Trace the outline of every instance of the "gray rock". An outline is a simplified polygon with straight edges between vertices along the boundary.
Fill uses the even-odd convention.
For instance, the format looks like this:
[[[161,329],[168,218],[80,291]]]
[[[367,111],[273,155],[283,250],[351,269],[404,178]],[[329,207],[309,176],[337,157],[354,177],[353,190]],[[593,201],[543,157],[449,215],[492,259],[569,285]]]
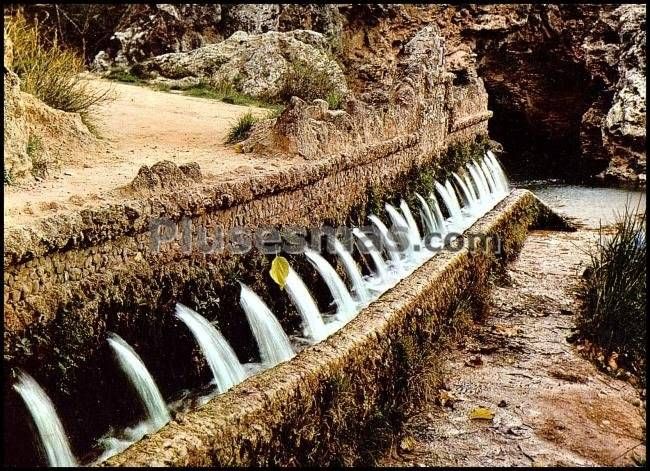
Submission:
[[[284,83],[285,74],[293,64],[308,64],[318,71],[325,73],[342,96],[348,91],[344,75],[338,63],[329,56],[326,38],[322,34],[305,30],[297,30],[284,33],[273,31],[261,34],[251,34],[239,31],[220,43],[208,45],[186,53],[171,53],[158,56],[143,63],[142,68],[155,76],[158,83],[176,84],[180,81],[204,80],[215,84],[230,83],[239,91],[251,96],[265,98],[276,98]]]

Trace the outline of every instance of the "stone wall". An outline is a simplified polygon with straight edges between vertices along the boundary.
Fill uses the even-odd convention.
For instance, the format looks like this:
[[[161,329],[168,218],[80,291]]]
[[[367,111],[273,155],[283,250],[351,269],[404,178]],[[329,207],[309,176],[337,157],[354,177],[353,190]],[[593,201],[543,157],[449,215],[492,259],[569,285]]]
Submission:
[[[486,234],[494,237],[489,248],[471,250],[466,247],[456,252],[446,250],[437,255],[363,311],[349,324],[326,340],[302,352],[295,359],[250,378],[200,409],[179,417],[159,431],[108,461],[106,465],[152,466],[261,465],[324,465],[339,464],[354,443],[344,441],[362,435],[352,433],[351,427],[358,427],[357,433],[373,422],[378,411],[389,415],[390,407],[400,407],[395,401],[409,385],[400,383],[418,351],[429,349],[437,341],[453,303],[471,293],[474,297],[485,284],[491,268],[515,256],[519,250],[527,229],[532,226],[557,225],[559,220],[527,190],[517,190],[468,230],[468,234]],[[497,257],[493,256],[496,240],[506,241]]]
[[[72,211],[4,229],[4,351],[7,368],[23,367],[50,393],[77,448],[84,449],[92,438],[134,416],[114,393],[113,359],[105,341],[107,331],[116,332],[134,346],[167,397],[182,388],[204,385],[208,371],[194,340],[173,315],[176,301],[186,304],[215,321],[242,359],[254,360],[254,343],[245,317],[237,305],[238,281],[246,282],[268,302],[285,329],[295,332],[300,321],[282,292],[268,280],[269,259],[254,251],[244,256],[222,253],[183,252],[180,241],[162,244],[160,252],[152,249],[150,225],[162,217],[181,227],[187,220],[194,226],[220,227],[225,231],[236,226],[262,227],[286,225],[318,227],[325,223],[364,222],[368,205],[378,198],[407,196],[411,182],[426,167],[439,176],[452,169],[441,164],[449,146],[484,141],[487,134],[487,96],[481,80],[476,78],[456,85],[452,74],[445,73],[440,54],[441,41],[434,28],[424,29],[399,62],[398,80],[373,105],[354,99],[347,100],[343,110],[329,110],[321,99],[309,104],[296,98],[278,118],[257,125],[250,139],[241,145],[241,151],[263,153],[281,158],[288,154],[303,155],[302,163],[280,170],[230,181],[202,174],[197,165],[176,166],[168,161],[142,168],[132,183],[119,190],[118,202]],[[318,300],[328,291],[311,269],[303,274]],[[300,272],[303,257],[297,257],[291,263]],[[11,375],[6,376],[5,391],[11,392]],[[438,47],[420,49],[422,41]],[[13,413],[10,403],[4,410]]]

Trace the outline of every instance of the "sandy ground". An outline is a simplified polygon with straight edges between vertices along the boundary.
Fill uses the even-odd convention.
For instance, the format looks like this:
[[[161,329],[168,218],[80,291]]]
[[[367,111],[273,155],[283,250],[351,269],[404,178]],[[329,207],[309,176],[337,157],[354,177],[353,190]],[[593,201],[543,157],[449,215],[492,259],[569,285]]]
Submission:
[[[257,171],[267,171],[292,163],[236,153],[232,148],[223,144],[224,137],[238,117],[250,110],[259,115],[268,113],[264,109],[233,105],[210,99],[198,98],[132,85],[96,79],[95,84],[101,88],[111,88],[115,100],[101,108],[99,132],[102,138],[97,150],[80,149],[75,155],[62,156],[61,171],[44,181],[5,186],[4,208],[5,225],[24,223],[41,215],[47,215],[69,208],[101,203],[111,199],[110,191],[131,181],[142,165],[151,165],[162,160],[170,160],[178,164],[198,162],[204,175],[248,175]]]
[[[590,228],[573,233],[536,231],[530,234],[518,259],[508,269],[508,282],[494,288],[491,294],[491,314],[485,322],[474,327],[469,335],[450,354],[448,376],[442,396],[447,400],[425,405],[408,420],[398,446],[383,457],[379,464],[385,466],[537,466],[628,465],[645,456],[645,403],[636,389],[626,382],[614,379],[600,371],[565,340],[571,333],[578,307],[575,292],[586,262],[585,247],[597,234]],[[495,414],[492,420],[470,419],[470,413],[479,407],[486,407]]]

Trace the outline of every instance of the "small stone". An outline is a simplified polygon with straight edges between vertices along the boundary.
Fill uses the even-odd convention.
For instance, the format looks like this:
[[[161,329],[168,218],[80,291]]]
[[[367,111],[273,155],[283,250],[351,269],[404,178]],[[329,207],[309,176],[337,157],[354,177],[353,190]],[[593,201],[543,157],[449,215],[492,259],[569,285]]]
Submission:
[[[507,403],[506,401],[502,399],[498,404],[498,407],[503,408],[507,407]]]

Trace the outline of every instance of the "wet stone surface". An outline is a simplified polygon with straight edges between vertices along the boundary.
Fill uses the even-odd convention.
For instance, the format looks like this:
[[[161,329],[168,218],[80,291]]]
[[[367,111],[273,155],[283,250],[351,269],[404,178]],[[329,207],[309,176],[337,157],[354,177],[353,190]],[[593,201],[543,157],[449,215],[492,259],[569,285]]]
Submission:
[[[537,231],[530,234],[518,259],[508,267],[507,275],[492,289],[490,303],[491,313],[483,323],[474,325],[468,335],[449,352],[447,382],[435,403],[426,404],[408,420],[394,447],[380,459],[379,464],[385,466],[533,466],[630,465],[645,457],[645,402],[633,386],[599,371],[565,339],[571,334],[578,306],[575,293],[587,259],[585,248],[598,234],[592,230],[580,230],[574,233]],[[473,419],[469,416],[479,407],[488,408],[494,415],[492,419]]]

